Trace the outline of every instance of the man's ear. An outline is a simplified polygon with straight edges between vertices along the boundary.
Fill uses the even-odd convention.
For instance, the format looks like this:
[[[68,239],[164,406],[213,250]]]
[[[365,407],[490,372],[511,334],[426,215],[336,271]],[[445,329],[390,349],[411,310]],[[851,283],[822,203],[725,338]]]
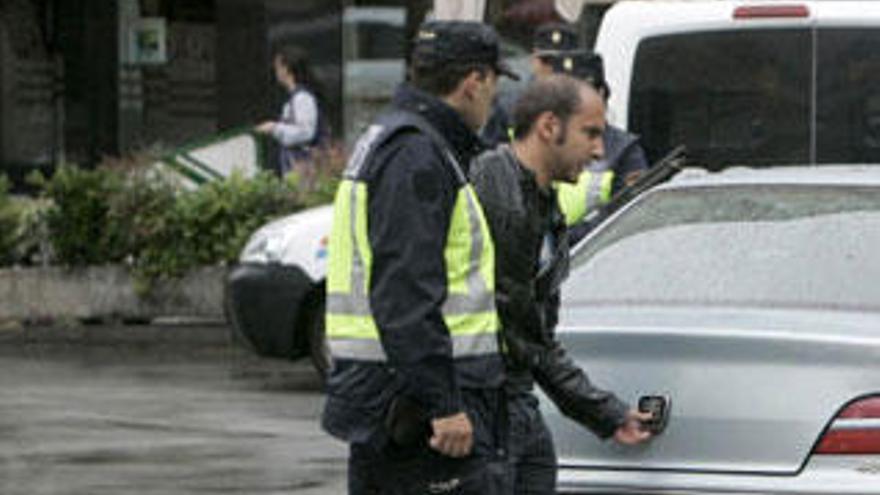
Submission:
[[[555,140],[561,128],[561,123],[557,117],[551,111],[545,111],[537,117],[536,128],[541,138],[548,141]]]

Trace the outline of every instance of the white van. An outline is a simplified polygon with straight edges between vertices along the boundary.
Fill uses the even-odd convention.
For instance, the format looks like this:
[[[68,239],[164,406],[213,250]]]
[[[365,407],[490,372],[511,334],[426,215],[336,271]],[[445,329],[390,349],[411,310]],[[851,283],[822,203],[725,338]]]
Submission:
[[[602,21],[595,48],[606,60],[606,76],[612,91],[609,107],[611,121],[639,135],[649,156],[655,160],[679,143],[687,144],[690,159],[714,169],[736,164],[757,166],[802,163],[859,163],[880,162],[880,1],[678,1],[621,1],[610,8]]]

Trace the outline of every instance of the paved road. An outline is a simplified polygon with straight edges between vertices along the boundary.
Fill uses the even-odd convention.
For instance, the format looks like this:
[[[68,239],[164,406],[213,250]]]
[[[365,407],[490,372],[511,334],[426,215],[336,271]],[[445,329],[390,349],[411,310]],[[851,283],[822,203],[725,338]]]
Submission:
[[[23,342],[19,339],[0,339],[0,492],[4,495],[34,495],[305,494],[309,495],[345,493],[345,447],[320,431],[317,420],[322,400],[314,374],[306,364],[279,363],[258,359],[225,345],[207,346],[197,351],[178,348],[167,339],[159,346],[143,342],[131,345]]]

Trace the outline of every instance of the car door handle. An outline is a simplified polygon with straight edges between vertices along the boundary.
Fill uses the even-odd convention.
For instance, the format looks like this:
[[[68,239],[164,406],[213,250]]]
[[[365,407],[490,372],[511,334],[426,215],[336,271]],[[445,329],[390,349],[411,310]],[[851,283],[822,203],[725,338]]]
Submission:
[[[652,419],[642,422],[643,427],[654,435],[660,435],[665,429],[668,423],[671,412],[671,397],[668,395],[661,394],[657,395],[646,395],[639,398],[638,403],[638,411],[643,412],[652,413]]]

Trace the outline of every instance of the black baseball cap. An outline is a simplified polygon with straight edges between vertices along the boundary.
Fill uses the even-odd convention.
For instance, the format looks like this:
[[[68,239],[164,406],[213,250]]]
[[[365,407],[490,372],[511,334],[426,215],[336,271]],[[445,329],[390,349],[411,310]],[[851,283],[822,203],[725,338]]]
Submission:
[[[421,67],[436,67],[441,70],[446,64],[482,64],[490,66],[500,75],[506,76],[514,80],[519,80],[519,76],[512,70],[510,66],[501,60],[498,37],[494,29],[490,26],[479,22],[469,21],[427,21],[420,26],[415,38],[412,59],[414,64]]]
[[[561,51],[560,53],[550,56],[550,64],[554,73],[566,74],[585,81],[592,85],[595,89],[601,89],[605,91],[606,95],[610,95],[610,90],[605,79],[603,58],[597,53],[586,50]]]
[[[580,48],[577,33],[574,28],[570,25],[562,23],[548,23],[539,27],[534,33],[532,47],[535,54],[541,56],[550,55],[565,51],[576,50]]]

